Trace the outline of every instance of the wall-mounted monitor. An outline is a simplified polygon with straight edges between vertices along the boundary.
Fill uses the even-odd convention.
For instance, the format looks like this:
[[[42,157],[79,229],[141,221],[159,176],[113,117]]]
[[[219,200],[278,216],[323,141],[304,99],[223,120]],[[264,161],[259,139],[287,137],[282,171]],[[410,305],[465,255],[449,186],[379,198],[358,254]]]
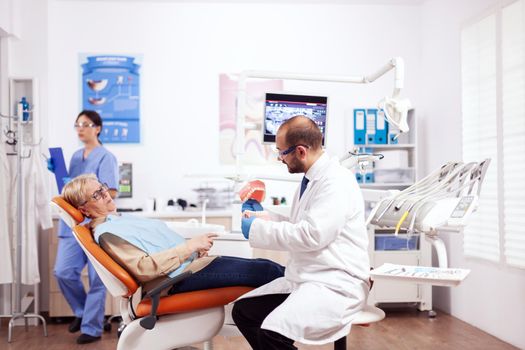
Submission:
[[[263,132],[263,143],[271,143],[275,142],[275,138],[278,129],[283,122],[297,115],[303,115],[308,117],[314,121],[319,127],[323,135],[323,146],[324,146],[326,138],[327,97],[290,94],[266,93]]]
[[[119,190],[118,198],[132,198],[132,163],[120,163],[119,166],[119,185],[118,192]]]

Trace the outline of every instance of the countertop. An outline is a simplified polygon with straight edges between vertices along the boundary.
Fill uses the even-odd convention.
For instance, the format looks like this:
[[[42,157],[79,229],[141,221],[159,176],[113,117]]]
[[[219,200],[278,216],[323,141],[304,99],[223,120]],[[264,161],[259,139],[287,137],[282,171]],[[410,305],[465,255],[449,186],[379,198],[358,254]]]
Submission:
[[[130,214],[135,215],[152,218],[190,218],[195,217],[200,218],[203,212],[199,210],[187,210],[183,211],[181,210],[179,211],[162,211],[146,212],[142,211],[132,212],[126,212],[126,214]],[[217,210],[209,209],[211,210],[206,210],[205,215],[207,217],[231,217],[232,213],[232,209],[226,210]]]

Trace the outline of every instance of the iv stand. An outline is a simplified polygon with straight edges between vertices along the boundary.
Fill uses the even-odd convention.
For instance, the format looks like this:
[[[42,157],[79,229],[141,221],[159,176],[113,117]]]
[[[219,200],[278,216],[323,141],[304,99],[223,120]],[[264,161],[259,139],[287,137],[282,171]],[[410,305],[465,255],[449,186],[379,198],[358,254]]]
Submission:
[[[23,109],[21,104],[17,104],[17,115],[7,117],[16,121],[18,137],[17,144],[16,142],[17,150],[16,154],[17,156],[17,211],[17,229],[16,240],[17,244],[16,251],[16,271],[14,283],[15,287],[15,304],[14,311],[11,315],[1,316],[0,317],[11,317],[8,326],[8,343],[11,343],[12,339],[12,331],[17,319],[24,319],[25,327],[25,331],[28,332],[28,319],[33,318],[40,319],[43,325],[44,337],[48,337],[46,320],[41,315],[34,313],[27,313],[23,311],[21,303],[22,301],[21,293],[22,277],[22,243],[23,221],[22,215],[23,207],[22,203],[23,199],[23,169],[22,165],[23,159],[28,158],[28,157],[22,155],[23,137],[22,122]]]

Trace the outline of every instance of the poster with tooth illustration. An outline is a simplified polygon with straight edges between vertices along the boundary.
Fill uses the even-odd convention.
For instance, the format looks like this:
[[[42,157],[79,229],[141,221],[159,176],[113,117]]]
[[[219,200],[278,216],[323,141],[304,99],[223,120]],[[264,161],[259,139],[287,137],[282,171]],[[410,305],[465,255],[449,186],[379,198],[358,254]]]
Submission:
[[[99,139],[104,143],[140,143],[140,77],[141,57],[130,55],[123,56],[113,55],[91,55],[81,54],[80,58],[82,74],[82,109],[94,110],[98,112],[103,120],[103,129]]]

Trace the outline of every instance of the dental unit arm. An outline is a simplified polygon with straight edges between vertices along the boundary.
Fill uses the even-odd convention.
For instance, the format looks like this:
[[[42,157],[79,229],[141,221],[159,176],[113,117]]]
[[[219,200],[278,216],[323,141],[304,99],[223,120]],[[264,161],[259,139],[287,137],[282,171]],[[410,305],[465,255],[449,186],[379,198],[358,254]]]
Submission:
[[[438,236],[438,231],[460,231],[467,224],[470,217],[477,207],[482,184],[488,167],[490,163],[490,158],[478,163],[474,162],[469,163],[455,162],[446,163],[437,170],[408,188],[404,190],[381,199],[373,209],[368,218],[367,222],[381,228],[395,228],[395,235],[402,229],[406,229],[408,234],[419,233],[432,243],[437,252],[439,268],[447,268],[447,256],[444,243]]]
[[[350,152],[341,158],[340,161],[341,165],[349,169],[356,167],[358,171],[362,174],[364,174],[368,168],[372,166],[374,162],[378,161],[384,158],[383,154],[375,153],[359,153],[355,150]]]

